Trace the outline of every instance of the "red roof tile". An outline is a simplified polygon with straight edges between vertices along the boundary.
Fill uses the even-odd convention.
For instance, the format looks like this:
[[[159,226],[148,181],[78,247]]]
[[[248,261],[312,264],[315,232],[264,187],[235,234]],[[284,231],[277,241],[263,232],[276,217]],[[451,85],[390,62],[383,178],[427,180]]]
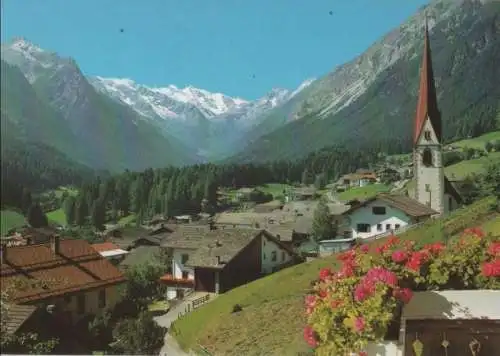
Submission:
[[[420,77],[419,95],[415,119],[414,141],[416,144],[426,120],[428,116],[439,141],[441,141],[442,129],[441,119],[437,104],[437,98],[433,72],[428,28],[426,23],[425,29],[424,46]]]
[[[15,303],[23,303],[40,300],[50,297],[62,295],[73,292],[125,282],[125,276],[107,260],[98,254],[87,241],[81,240],[61,240],[58,254],[52,251],[50,243],[24,246],[8,247],[4,258],[2,258],[0,272],[2,289],[11,285],[15,287],[18,282],[25,288],[16,288],[13,297]]]
[[[110,251],[119,249],[121,248],[117,245],[111,242],[106,242],[102,243],[98,243],[94,244],[91,245],[93,249],[97,252],[99,252]]]

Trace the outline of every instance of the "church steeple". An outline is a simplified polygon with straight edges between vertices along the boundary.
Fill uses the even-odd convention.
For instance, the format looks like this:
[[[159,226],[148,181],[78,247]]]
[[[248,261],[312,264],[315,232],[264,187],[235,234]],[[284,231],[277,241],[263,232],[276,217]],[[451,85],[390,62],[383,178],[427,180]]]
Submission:
[[[420,73],[420,81],[418,102],[415,119],[414,142],[416,144],[421,134],[422,129],[427,119],[429,119],[438,141],[441,142],[442,138],[442,127],[441,118],[437,103],[437,97],[432,66],[431,52],[427,19],[426,17],[425,27],[423,55]]]

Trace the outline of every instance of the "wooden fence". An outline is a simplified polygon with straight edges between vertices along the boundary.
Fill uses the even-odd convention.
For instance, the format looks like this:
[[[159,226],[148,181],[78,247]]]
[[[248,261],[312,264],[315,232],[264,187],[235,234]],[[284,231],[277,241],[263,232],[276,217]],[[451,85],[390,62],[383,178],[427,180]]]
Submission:
[[[192,308],[195,309],[201,305],[205,303],[210,300],[210,296],[211,295],[207,294],[205,296],[198,298],[192,301]]]

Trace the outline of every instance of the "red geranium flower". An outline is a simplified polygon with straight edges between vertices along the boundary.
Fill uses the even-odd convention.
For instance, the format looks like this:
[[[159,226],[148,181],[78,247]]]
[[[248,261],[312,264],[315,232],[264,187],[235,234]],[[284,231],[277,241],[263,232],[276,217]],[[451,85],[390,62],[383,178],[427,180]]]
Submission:
[[[321,268],[319,275],[320,279],[324,281],[325,280],[329,278],[332,274],[332,272],[330,268],[323,268],[322,270]]]
[[[489,254],[495,256],[500,256],[500,242],[493,242],[489,245],[488,252]]]
[[[486,277],[500,277],[500,258],[497,258],[497,259],[491,262],[485,263],[481,266],[482,271],[482,275]]]
[[[413,296],[413,291],[407,288],[402,288],[404,289],[395,289],[393,292],[394,297],[401,300],[402,302],[406,304],[409,303],[409,302]]]

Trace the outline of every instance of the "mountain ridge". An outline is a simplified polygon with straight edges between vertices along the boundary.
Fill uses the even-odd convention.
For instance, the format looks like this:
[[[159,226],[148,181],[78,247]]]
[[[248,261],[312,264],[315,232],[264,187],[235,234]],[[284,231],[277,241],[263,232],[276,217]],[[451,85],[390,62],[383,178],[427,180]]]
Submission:
[[[394,139],[399,140],[399,150],[408,150],[412,147],[409,140],[416,103],[417,87],[423,37],[423,25],[427,16],[431,33],[431,45],[440,106],[444,110],[445,139],[450,140],[478,134],[495,128],[494,118],[500,92],[496,82],[500,82],[500,74],[496,62],[500,62],[500,3],[492,1],[442,0],[432,2],[375,43],[363,54],[316,81],[302,92],[303,96],[286,110],[282,107],[270,112],[269,117],[262,120],[263,125],[280,117],[287,123],[265,133],[266,130],[229,160],[242,162],[298,158],[318,149],[335,144],[351,146],[356,144]],[[370,83],[365,85],[370,76],[362,73],[369,71],[375,62],[379,67]],[[380,65],[380,58],[385,58],[385,63]],[[350,91],[350,95],[343,94]]]

